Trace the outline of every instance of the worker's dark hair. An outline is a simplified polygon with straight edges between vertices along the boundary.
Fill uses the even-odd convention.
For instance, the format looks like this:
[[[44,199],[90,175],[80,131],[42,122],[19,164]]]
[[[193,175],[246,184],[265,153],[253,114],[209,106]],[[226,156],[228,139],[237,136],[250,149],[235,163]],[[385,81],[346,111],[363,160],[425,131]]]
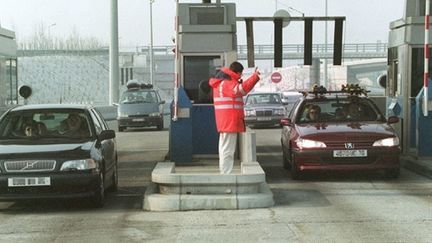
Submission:
[[[242,73],[244,68],[242,64],[236,61],[232,63],[231,64],[229,68],[231,70],[237,73]]]

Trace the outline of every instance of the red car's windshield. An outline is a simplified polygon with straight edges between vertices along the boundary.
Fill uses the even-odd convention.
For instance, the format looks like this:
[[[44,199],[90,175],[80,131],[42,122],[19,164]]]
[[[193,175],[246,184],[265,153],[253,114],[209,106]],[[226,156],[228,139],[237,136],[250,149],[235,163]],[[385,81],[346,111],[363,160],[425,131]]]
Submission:
[[[337,98],[332,99],[314,99],[305,101],[300,108],[296,118],[296,121],[300,123],[327,122],[346,122],[375,121],[382,121],[383,117],[372,101],[366,98],[343,98],[345,99]]]

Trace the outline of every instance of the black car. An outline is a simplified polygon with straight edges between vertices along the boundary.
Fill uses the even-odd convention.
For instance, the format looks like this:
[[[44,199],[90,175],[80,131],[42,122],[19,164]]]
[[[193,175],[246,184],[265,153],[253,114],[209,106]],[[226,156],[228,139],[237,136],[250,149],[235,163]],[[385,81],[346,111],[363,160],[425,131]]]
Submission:
[[[90,198],[95,207],[102,207],[105,200],[105,193],[106,189],[117,190],[117,155],[115,137],[115,132],[109,129],[101,115],[95,108],[82,105],[26,105],[13,108],[6,112],[0,119],[0,200],[6,201],[19,199],[54,198]]]

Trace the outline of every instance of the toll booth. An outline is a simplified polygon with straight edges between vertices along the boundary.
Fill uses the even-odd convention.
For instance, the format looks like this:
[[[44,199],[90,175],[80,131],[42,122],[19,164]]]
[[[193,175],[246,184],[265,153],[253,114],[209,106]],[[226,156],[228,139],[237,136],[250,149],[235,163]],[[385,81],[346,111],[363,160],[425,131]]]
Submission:
[[[422,109],[424,92],[423,88],[424,84],[424,70],[425,18],[425,0],[405,0],[405,9],[403,18],[395,21],[390,24],[390,31],[388,45],[388,69],[386,86],[387,104],[387,115],[395,115],[399,117],[401,121],[395,127],[400,139],[403,154],[409,154],[421,157],[428,156],[432,156],[432,151],[429,146],[432,144],[432,136],[429,135],[432,131],[432,104],[429,104],[429,115],[424,116]],[[428,66],[430,71],[432,67],[430,60]],[[432,43],[432,38],[429,38],[429,43]]]
[[[172,119],[176,108],[178,116],[171,122],[169,144],[170,160],[177,163],[190,162],[196,157],[217,156],[218,152],[218,141],[219,137],[216,128],[211,90],[208,86],[208,81],[210,77],[215,75],[218,69],[229,64],[237,59],[236,14],[236,7],[234,3],[207,3],[203,0],[203,3],[179,3],[177,11],[178,19],[176,58],[178,59],[178,89],[177,104],[173,103],[171,107],[171,115]]]

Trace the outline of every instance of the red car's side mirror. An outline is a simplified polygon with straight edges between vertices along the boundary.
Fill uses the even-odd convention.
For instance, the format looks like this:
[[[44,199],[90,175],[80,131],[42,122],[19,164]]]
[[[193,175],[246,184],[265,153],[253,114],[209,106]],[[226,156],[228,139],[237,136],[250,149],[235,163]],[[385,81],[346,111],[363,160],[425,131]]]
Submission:
[[[391,116],[387,119],[387,123],[390,124],[398,123],[399,122],[399,118],[396,116]]]
[[[281,118],[280,124],[283,126],[288,126],[292,125],[292,123],[291,119],[287,118],[283,118],[282,120]]]

